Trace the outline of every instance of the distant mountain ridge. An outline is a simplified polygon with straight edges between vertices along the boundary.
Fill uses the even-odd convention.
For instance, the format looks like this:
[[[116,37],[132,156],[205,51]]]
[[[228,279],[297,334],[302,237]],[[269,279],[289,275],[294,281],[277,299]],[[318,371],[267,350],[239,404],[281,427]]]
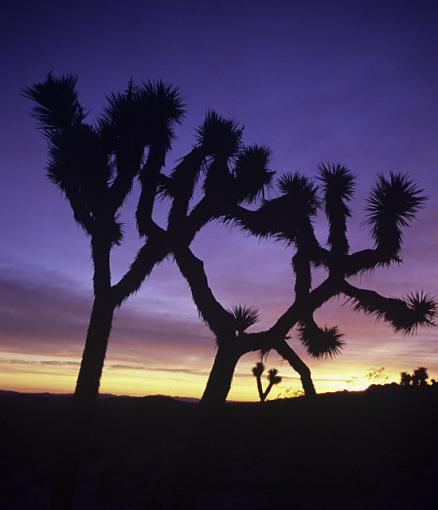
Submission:
[[[99,395],[99,399],[129,399],[142,400],[146,399],[148,400],[177,401],[191,403],[198,403],[200,399],[189,397],[169,396],[160,394],[154,395],[137,396],[123,395],[115,395],[107,393],[103,393]],[[73,393],[61,393],[39,392],[22,392],[10,390],[0,390],[0,396],[33,397],[67,398],[73,397]]]

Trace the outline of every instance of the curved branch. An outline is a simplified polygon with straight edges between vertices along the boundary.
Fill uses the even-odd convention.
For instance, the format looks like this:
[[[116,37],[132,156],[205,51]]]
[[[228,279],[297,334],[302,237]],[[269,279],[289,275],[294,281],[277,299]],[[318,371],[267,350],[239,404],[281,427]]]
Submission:
[[[136,211],[137,227],[140,235],[147,235],[149,230],[152,219],[152,213],[159,182],[160,180],[159,175],[161,170],[164,165],[166,150],[160,147],[151,146],[149,152],[146,163],[140,171],[139,178],[141,185],[141,191]]]
[[[204,263],[194,255],[188,247],[182,246],[178,246],[173,249],[175,259],[179,268],[189,285],[191,290],[193,299],[201,316],[205,321],[213,332],[219,337],[235,332],[235,326],[233,316],[226,310],[222,306],[215,298],[209,286],[207,277],[204,270]]]
[[[130,295],[139,290],[145,278],[151,273],[154,266],[166,258],[169,254],[170,248],[166,238],[159,236],[155,236],[147,241],[139,250],[135,259],[130,268],[120,280],[117,284],[113,285],[112,290],[113,302],[116,307],[120,306]]]
[[[282,339],[287,335],[289,331],[303,316],[308,315],[324,304],[327,300],[340,293],[339,281],[328,277],[324,282],[317,287],[309,294],[307,298],[298,302],[296,301],[289,307],[268,331],[271,334]]]
[[[187,216],[188,209],[190,201],[193,195],[194,189],[199,176],[205,155],[202,149],[195,147],[191,152],[184,157],[173,171],[170,178],[168,178],[168,186],[173,197],[173,199],[168,217],[168,222],[169,228],[178,228]]]
[[[358,288],[346,282],[342,283],[341,290],[344,294],[353,300],[355,309],[363,311],[368,314],[373,315],[378,319],[382,319],[391,324],[395,331],[401,331],[408,334],[413,333],[418,326],[431,326],[434,324],[433,320],[436,313],[437,304],[431,296],[425,294],[409,295],[406,300],[394,298],[388,298],[381,295],[374,291]]]
[[[300,376],[304,392],[306,396],[315,396],[316,392],[311,376],[311,372],[309,368],[293,349],[292,349],[285,339],[284,339],[276,343],[274,347],[278,354],[288,361],[290,365]]]

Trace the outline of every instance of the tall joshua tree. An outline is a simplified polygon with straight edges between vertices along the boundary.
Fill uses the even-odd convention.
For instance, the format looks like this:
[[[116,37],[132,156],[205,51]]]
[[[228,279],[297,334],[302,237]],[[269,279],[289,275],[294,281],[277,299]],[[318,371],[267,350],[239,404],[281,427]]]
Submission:
[[[97,394],[115,306],[111,283],[110,254],[113,247],[121,243],[123,235],[118,216],[121,207],[132,188],[134,178],[138,175],[142,186],[138,216],[139,224],[146,221],[150,214],[154,199],[157,176],[173,137],[173,126],[181,120],[184,110],[178,90],[159,82],[155,84],[150,82],[137,87],[130,83],[125,93],[110,96],[107,109],[94,126],[87,123],[84,109],[80,103],[76,89],[76,78],[72,76],[56,78],[49,74],[46,80],[24,90],[24,95],[36,103],[33,112],[49,143],[48,177],[63,193],[70,204],[75,219],[90,238],[93,273],[94,300],[75,395],[79,401],[92,401]]]
[[[59,187],[69,202],[75,219],[90,238],[93,267],[94,300],[75,395],[77,401],[87,404],[96,400],[114,312],[130,295],[138,290],[155,265],[167,257],[176,241],[189,244],[201,228],[210,221],[224,215],[247,198],[242,190],[255,196],[270,179],[271,173],[260,175],[256,188],[254,179],[245,183],[251,157],[264,151],[263,147],[252,147],[242,150],[241,143],[242,128],[235,123],[211,111],[197,131],[195,145],[189,153],[183,157],[168,177],[162,173],[166,155],[171,147],[175,126],[183,117],[184,107],[178,90],[161,82],[136,85],[131,81],[125,92],[109,96],[106,109],[94,125],[88,123],[76,89],[76,78],[70,75],[58,78],[49,74],[46,80],[24,89],[24,95],[35,103],[33,112],[49,143],[48,178]],[[117,283],[111,280],[110,256],[113,246],[122,242],[123,235],[118,215],[137,177],[140,185],[140,194],[136,210],[136,221],[139,234],[145,241],[125,275]],[[171,202],[167,231],[153,222],[152,215],[155,199],[159,192],[170,196]],[[196,182],[202,172],[205,176],[203,196],[189,212],[189,205]],[[235,195],[226,201],[217,190],[227,188],[229,178],[236,181]],[[239,153],[238,163],[231,170],[230,165]]]
[[[356,287],[347,279],[361,272],[400,261],[402,229],[410,223],[424,200],[420,189],[405,176],[391,173],[389,177],[380,176],[368,199],[368,216],[374,247],[350,254],[347,236],[347,220],[350,215],[348,204],[354,192],[354,177],[345,167],[338,166],[320,166],[319,180],[322,184],[322,200],[317,196],[318,186],[302,175],[286,175],[278,181],[280,196],[271,200],[265,200],[256,212],[237,205],[225,219],[234,221],[257,236],[272,236],[294,245],[296,249],[292,265],[295,276],[295,297],[293,302],[270,329],[261,332],[247,333],[246,329],[254,323],[254,311],[242,313],[243,308],[227,310],[217,301],[209,287],[203,264],[187,246],[180,245],[174,248],[175,257],[180,269],[190,286],[193,298],[202,317],[216,336],[218,349],[210,376],[202,400],[205,404],[218,405],[224,402],[230,388],[235,366],[242,355],[252,350],[266,352],[273,348],[290,363],[300,374],[305,394],[309,396],[315,393],[309,369],[291,348],[287,340],[289,332],[295,325],[298,337],[310,355],[316,357],[338,355],[343,345],[342,335],[337,327],[320,327],[314,320],[313,313],[333,296],[343,294],[353,303],[354,309],[363,311],[387,322],[398,332],[413,333],[418,326],[432,326],[436,303],[429,295],[421,293],[409,294],[406,299],[387,298],[373,291]],[[329,226],[327,247],[321,246],[315,235],[312,220],[320,207],[324,207]],[[312,290],[311,270],[313,266],[323,266],[327,272],[327,278]]]

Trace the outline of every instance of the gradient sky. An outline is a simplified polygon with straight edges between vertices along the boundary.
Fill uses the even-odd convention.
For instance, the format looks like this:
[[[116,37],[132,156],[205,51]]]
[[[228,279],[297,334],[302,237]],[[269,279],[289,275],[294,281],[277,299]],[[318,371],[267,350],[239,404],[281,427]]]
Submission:
[[[245,124],[244,142],[269,144],[273,151],[272,167],[280,173],[297,170],[313,176],[320,162],[342,162],[359,177],[350,232],[352,249],[370,246],[364,211],[365,199],[377,173],[395,170],[409,173],[426,191],[429,199],[414,225],[406,232],[403,265],[361,277],[360,284],[392,296],[402,296],[412,289],[425,289],[438,296],[438,228],[438,71],[436,63],[438,44],[438,9],[430,2],[353,2],[274,1],[186,2],[145,1],[117,2],[11,2],[2,12],[0,25],[2,82],[1,107],[2,173],[0,205],[1,250],[0,259],[0,389],[67,392],[73,390],[91,303],[91,268],[88,241],[73,220],[69,205],[45,177],[46,145],[29,114],[31,105],[19,94],[23,87],[42,80],[48,72],[78,74],[80,96],[92,120],[102,109],[107,93],[124,89],[128,80],[163,79],[181,88],[188,110],[166,168],[191,148],[194,130],[210,107]],[[170,260],[160,265],[137,294],[116,315],[101,391],[137,395],[161,393],[200,397],[214,354],[214,338],[198,318],[186,286]],[[437,329],[422,330],[409,339],[342,305],[343,300],[332,300],[317,314],[321,324],[338,325],[346,335],[347,347],[337,360],[310,360],[292,337],[292,343],[311,366],[318,391],[365,388],[369,370],[384,367],[389,380],[397,380],[400,371],[426,366],[432,376],[438,376]],[[293,282],[289,264],[292,251],[281,244],[253,239],[222,225],[210,225],[193,243],[194,252],[204,259],[212,287],[226,307],[241,303],[259,306],[262,316],[260,327],[269,326],[291,301]],[[131,220],[134,195],[124,213],[127,235],[124,245],[113,252],[113,273],[115,281],[126,270],[139,245]],[[250,369],[257,356],[247,356],[239,363],[230,398],[253,400],[258,396]],[[300,388],[294,373],[273,354],[267,360],[268,367],[276,366],[285,379],[276,393]],[[322,241],[327,236],[323,217],[316,227]],[[167,211],[165,202],[157,210],[158,219]]]

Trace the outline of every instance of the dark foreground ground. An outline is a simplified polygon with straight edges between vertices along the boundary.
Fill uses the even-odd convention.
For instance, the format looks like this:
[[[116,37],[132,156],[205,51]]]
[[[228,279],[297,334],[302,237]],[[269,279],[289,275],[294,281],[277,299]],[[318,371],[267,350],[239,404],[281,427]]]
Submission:
[[[87,418],[88,435],[73,438],[66,444],[64,440],[76,427],[70,413],[70,400],[64,397],[9,395],[0,395],[0,509],[27,510],[56,508],[85,510],[142,509],[255,509],[281,508],[322,510],[431,509],[438,508],[438,401],[436,391],[377,390],[358,394],[341,393],[321,395],[313,402],[297,399],[259,404],[228,404],[220,416],[203,416],[197,405],[161,398],[107,398],[99,401],[96,418]]]

